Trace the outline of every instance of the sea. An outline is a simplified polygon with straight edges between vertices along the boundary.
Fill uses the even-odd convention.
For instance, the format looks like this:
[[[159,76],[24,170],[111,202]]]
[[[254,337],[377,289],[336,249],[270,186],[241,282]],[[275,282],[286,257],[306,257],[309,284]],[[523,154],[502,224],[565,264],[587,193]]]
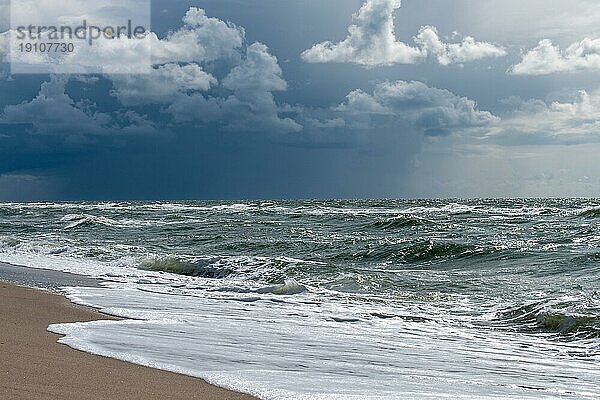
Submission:
[[[600,199],[504,200],[240,201],[15,203],[0,203],[0,262],[42,269],[56,270],[99,279],[98,287],[61,287],[61,291],[74,303],[94,307],[125,320],[50,325],[49,330],[64,335],[60,342],[79,350],[202,378],[213,384],[273,400],[294,399],[600,399]]]

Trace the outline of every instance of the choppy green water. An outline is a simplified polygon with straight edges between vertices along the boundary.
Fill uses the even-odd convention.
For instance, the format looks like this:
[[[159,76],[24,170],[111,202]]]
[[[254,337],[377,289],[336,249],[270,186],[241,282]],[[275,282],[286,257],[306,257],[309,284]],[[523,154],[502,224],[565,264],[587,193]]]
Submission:
[[[600,200],[583,200],[383,201],[223,202],[138,203],[0,204],[0,260],[25,263],[44,263],[64,270],[68,260],[80,262],[66,269],[140,287],[142,278],[150,281],[144,291],[173,295],[199,294],[189,284],[200,282],[205,293],[228,293],[254,305],[276,294],[287,294],[296,312],[302,314],[302,304],[322,303],[326,307],[334,305],[340,314],[330,316],[337,323],[378,324],[380,320],[429,327],[438,323],[440,330],[455,328],[476,335],[499,335],[498,340],[512,338],[524,346],[539,344],[550,357],[565,357],[570,362],[578,360],[586,366],[579,383],[587,389],[578,395],[600,395],[600,389],[591,382],[600,356]],[[568,383],[553,384],[542,380],[532,385],[553,395],[568,396]],[[169,277],[166,282],[152,281],[158,276]],[[472,376],[478,367],[469,366]]]

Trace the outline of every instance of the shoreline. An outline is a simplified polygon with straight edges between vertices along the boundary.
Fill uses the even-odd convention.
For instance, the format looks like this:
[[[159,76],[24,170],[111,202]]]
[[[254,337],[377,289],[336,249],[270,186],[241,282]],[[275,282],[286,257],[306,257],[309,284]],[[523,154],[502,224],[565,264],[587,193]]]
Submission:
[[[48,332],[47,327],[55,323],[86,322],[96,320],[118,320],[119,318],[104,314],[95,309],[73,304],[63,295],[44,289],[20,286],[0,276],[0,395],[1,399],[88,399],[93,400],[111,398],[134,399],[152,399],[251,400],[255,397],[214,386],[198,378],[156,369],[79,351],[57,342],[61,335]],[[8,268],[27,268],[14,266]]]
[[[0,282],[4,282],[19,286],[50,291],[56,293],[60,294],[60,288],[65,286],[84,287],[98,287],[101,280],[85,276],[48,269],[42,269],[0,262]]]

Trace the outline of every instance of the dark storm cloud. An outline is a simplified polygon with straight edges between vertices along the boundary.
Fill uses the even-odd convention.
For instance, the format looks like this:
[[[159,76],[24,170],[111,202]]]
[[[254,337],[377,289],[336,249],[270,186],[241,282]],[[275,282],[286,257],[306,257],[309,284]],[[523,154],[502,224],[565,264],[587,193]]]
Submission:
[[[467,2],[436,2],[434,6],[406,0],[399,11],[392,0],[286,2],[266,0],[236,3],[206,0],[198,8],[185,1],[176,4],[156,1],[154,19],[154,67],[149,75],[59,76],[18,76],[0,75],[0,129],[0,198],[20,198],[41,198],[216,198],[297,197],[409,197],[419,193],[442,196],[459,192],[448,187],[463,178],[444,175],[444,185],[417,191],[413,182],[434,182],[430,175],[450,171],[454,156],[477,159],[468,169],[486,171],[468,186],[482,192],[494,186],[495,170],[485,163],[497,157],[511,158],[494,147],[517,148],[533,144],[556,145],[597,142],[598,125],[597,78],[582,74],[524,77],[505,73],[536,45],[536,36],[517,49],[501,36],[491,35],[489,30],[464,17],[478,8]],[[403,45],[415,51],[417,65],[400,65],[393,49]],[[306,62],[318,53],[336,64],[306,63],[300,54],[307,49]],[[380,6],[382,12],[365,13],[352,21],[352,14],[367,5]],[[320,54],[312,45],[332,40]],[[552,98],[547,93],[565,88],[570,90]],[[466,32],[477,39],[457,36],[453,31]],[[497,57],[505,47],[506,57]],[[524,8],[538,9],[529,2]]]

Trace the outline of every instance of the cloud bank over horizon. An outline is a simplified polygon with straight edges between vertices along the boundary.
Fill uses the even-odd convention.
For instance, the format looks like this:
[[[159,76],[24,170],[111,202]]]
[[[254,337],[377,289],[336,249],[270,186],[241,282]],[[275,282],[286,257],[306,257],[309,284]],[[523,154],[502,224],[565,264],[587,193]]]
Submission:
[[[302,120],[307,120],[311,127],[318,127],[318,123],[304,112],[297,114],[292,108],[285,118],[280,116],[280,111],[286,109],[286,104],[277,104],[272,92],[284,91],[289,87],[276,57],[271,54],[267,46],[259,42],[247,44],[244,28],[206,15],[204,10],[191,7],[182,19],[183,25],[160,40],[152,31],[154,65],[150,74],[106,74],[101,77],[111,82],[110,95],[116,98],[124,109],[118,112],[100,112],[89,106],[83,107],[68,95],[66,87],[70,76],[53,75],[43,84],[37,97],[19,104],[6,106],[0,113],[0,123],[15,124],[30,124],[35,132],[87,135],[105,134],[112,129],[115,133],[134,133],[145,126],[149,133],[160,130],[161,121],[155,121],[143,109],[148,106],[158,106],[162,116],[170,116],[173,123],[200,127],[209,126],[231,132],[266,132],[283,134],[303,131]],[[430,87],[421,82],[387,81],[376,85],[372,95],[360,89],[350,91],[345,102],[336,106],[310,111],[328,121],[336,121],[350,131],[357,121],[351,122],[357,114],[387,116],[390,127],[421,129],[425,136],[448,135],[470,125],[480,126],[494,118],[490,113],[477,110],[474,101],[455,95],[449,91]],[[433,28],[425,27],[419,37],[423,47],[439,48]],[[459,46],[450,53],[433,50],[428,51],[442,58],[439,63],[450,63],[448,57],[468,59],[468,53],[458,56],[463,49]],[[219,70],[212,67],[213,62],[223,62],[227,66]],[[128,118],[132,120],[131,126],[119,126]],[[321,128],[327,128],[327,122]]]

